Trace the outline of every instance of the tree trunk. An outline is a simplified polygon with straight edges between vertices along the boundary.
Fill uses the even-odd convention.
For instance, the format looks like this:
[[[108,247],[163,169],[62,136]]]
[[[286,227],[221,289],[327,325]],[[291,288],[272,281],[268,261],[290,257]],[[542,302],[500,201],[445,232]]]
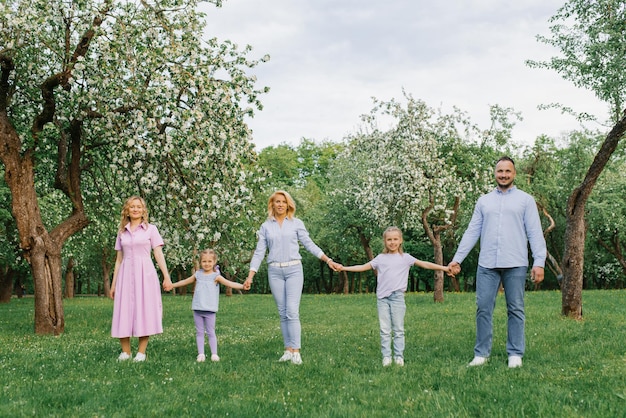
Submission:
[[[5,108],[0,106],[0,157],[5,169],[5,180],[11,192],[12,202],[12,212],[19,233],[20,247],[30,265],[35,289],[35,333],[60,335],[64,330],[64,317],[62,301],[62,282],[61,251],[63,243],[73,234],[86,226],[88,221],[84,213],[80,191],[80,132],[72,142],[72,154],[69,172],[65,170],[57,171],[57,182],[64,182],[65,192],[70,198],[74,209],[71,215],[49,233],[42,220],[35,185],[35,171],[33,151],[27,151],[22,154],[20,138],[9,120]]]
[[[552,255],[549,250],[547,252],[546,267],[555,275],[560,286],[561,286],[562,280],[563,275],[561,266]],[[548,242],[548,235],[556,228],[556,224],[553,218],[544,206],[538,203],[537,204],[539,209],[549,221],[549,225],[543,232],[545,241]],[[534,283],[534,290],[540,290],[541,283]]]
[[[350,289],[348,277],[346,273],[344,271],[343,274],[339,273],[338,274],[340,278],[343,283],[343,293],[344,295],[348,295],[350,293]]]
[[[67,264],[66,269],[65,277],[64,298],[74,298],[74,258],[70,257]]]
[[[367,259],[371,261],[374,257],[374,255],[370,245],[370,240],[363,233],[360,229],[361,228],[357,228],[359,239],[366,255]]]
[[[588,198],[592,191],[595,184],[626,130],[626,116],[614,126],[607,136],[589,169],[581,185],[576,188],[568,199],[566,216],[567,222],[565,234],[565,248],[563,258],[562,314],[578,320],[582,319],[583,314],[582,309],[583,272],[586,229],[585,218],[585,206]]]
[[[13,292],[13,278],[14,274],[12,274],[12,270],[8,267],[4,267],[0,269],[0,303],[9,303]]]
[[[434,273],[435,277],[434,284],[434,302],[444,302],[444,272],[436,270]],[[434,251],[434,263],[442,265],[443,263],[443,248],[441,242],[441,236],[439,231],[434,231],[434,239],[432,243]]]
[[[111,284],[110,278],[111,274],[111,265],[109,261],[109,247],[104,247],[102,253],[101,264],[103,275],[103,291],[104,297],[109,298],[111,290],[110,286]]]
[[[432,228],[428,221],[428,216],[434,206],[434,200],[431,193],[429,197],[429,206],[425,208],[422,214],[422,225],[433,247],[434,255],[434,263],[443,265],[443,247],[441,237],[441,233],[451,227],[452,223],[447,225],[435,225]],[[444,287],[444,273],[438,270],[434,272],[434,302],[444,302],[444,297],[443,289]],[[460,202],[460,198],[456,197],[453,210],[455,219],[458,209]]]

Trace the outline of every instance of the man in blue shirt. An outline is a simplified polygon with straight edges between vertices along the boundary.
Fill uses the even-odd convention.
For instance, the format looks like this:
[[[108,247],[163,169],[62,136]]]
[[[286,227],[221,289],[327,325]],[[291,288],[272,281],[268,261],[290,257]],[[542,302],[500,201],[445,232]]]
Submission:
[[[528,267],[528,244],[530,244],[533,260],[531,279],[534,284],[544,280],[544,267],[547,253],[545,240],[536,204],[532,196],[518,189],[513,185],[516,174],[514,162],[511,158],[505,156],[498,160],[495,170],[496,189],[478,199],[469,225],[449,266],[453,274],[457,274],[461,271],[460,264],[480,239],[480,249],[476,279],[476,340],[473,359],[467,366],[479,366],[486,363],[491,353],[493,329],[492,319],[498,289],[501,282],[504,288],[507,306],[507,342],[508,366],[512,368],[521,367],[525,346],[524,325],[525,321],[524,302],[525,283]]]

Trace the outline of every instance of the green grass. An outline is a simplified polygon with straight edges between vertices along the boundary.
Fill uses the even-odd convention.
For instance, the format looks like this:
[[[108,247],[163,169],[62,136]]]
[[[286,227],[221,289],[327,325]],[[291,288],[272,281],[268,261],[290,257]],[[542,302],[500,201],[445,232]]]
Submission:
[[[588,291],[583,295],[585,319],[579,323],[560,316],[560,292],[531,292],[526,295],[527,349],[522,369],[509,370],[505,362],[506,316],[503,296],[498,298],[494,322],[494,345],[490,363],[477,369],[465,367],[473,355],[475,302],[473,293],[447,294],[444,304],[434,304],[431,294],[407,294],[405,368],[381,366],[375,295],[304,295],[301,307],[303,334],[302,367],[276,362],[283,350],[275,304],[269,295],[248,295],[222,296],[217,322],[220,363],[196,363],[195,337],[189,297],[164,295],[164,334],[151,338],[146,363],[118,362],[119,341],[110,337],[112,301],[101,298],[78,298],[65,301],[66,331],[59,337],[33,335],[33,299],[13,299],[10,304],[0,306],[0,416],[119,417],[167,416],[300,417],[622,417],[626,415],[626,291]],[[133,352],[138,342],[133,338]]]

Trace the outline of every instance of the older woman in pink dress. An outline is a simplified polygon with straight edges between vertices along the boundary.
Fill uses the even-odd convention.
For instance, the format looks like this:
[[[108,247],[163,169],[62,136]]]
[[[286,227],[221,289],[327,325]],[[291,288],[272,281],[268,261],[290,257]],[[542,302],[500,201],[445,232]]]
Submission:
[[[170,288],[172,284],[162,249],[164,242],[155,225],[149,223],[147,209],[144,198],[133,196],[126,200],[122,210],[121,220],[115,246],[117,255],[111,288],[111,297],[114,301],[111,335],[115,338],[119,338],[122,351],[117,360],[127,360],[132,357],[130,337],[139,337],[138,351],[133,361],[145,361],[149,336],[162,333],[162,302],[158,275],[151,257],[151,251],[163,275],[163,288]]]

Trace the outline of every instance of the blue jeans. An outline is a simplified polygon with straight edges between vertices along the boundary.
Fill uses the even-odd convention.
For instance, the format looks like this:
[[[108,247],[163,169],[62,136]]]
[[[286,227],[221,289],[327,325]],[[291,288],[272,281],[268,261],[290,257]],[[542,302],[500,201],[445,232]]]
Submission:
[[[270,288],[278,309],[280,320],[280,324],[285,348],[301,349],[301,325],[299,317],[299,308],[303,287],[304,279],[302,265],[298,264],[293,266],[283,267],[278,267],[268,266],[268,276]]]
[[[392,352],[391,345],[392,333],[393,335],[393,347],[394,357],[398,357],[403,358],[403,352],[405,347],[404,328],[404,320],[406,309],[405,300],[403,291],[396,291],[386,298],[377,298],[377,308],[379,317],[382,357],[391,357]]]
[[[476,294],[477,311],[476,316],[476,341],[474,351],[475,356],[487,357],[491,354],[493,331],[493,313],[495,306],[498,289],[501,281],[504,289],[507,307],[507,338],[506,349],[508,356],[523,356],[525,349],[525,342],[524,329],[525,325],[524,296],[525,283],[528,267],[500,268],[490,269],[479,266],[477,271]]]

